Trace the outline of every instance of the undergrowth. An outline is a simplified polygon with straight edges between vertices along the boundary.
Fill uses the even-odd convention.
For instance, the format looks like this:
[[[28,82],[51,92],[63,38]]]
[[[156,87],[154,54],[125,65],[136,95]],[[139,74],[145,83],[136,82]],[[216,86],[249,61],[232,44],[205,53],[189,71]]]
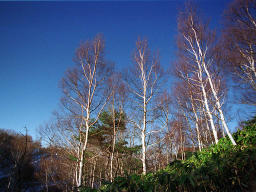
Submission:
[[[245,122],[242,130],[237,131],[233,136],[237,144],[236,146],[233,146],[231,142],[228,138],[224,138],[220,139],[217,145],[213,145],[204,149],[200,152],[195,152],[191,157],[186,160],[182,161],[177,160],[167,167],[166,168],[155,173],[149,173],[146,175],[127,175],[124,177],[118,177],[110,184],[104,185],[97,191],[106,192],[155,192],[184,191],[188,192],[193,191],[219,191],[223,192],[228,191],[250,191],[255,188],[256,182],[255,178],[256,174],[256,116],[253,120]]]

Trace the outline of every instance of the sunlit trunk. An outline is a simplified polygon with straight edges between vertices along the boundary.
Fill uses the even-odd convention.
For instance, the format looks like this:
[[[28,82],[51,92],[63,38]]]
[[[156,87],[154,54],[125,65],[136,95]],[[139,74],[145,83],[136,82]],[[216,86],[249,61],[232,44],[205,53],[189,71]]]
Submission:
[[[146,108],[146,92],[144,89],[144,102],[143,109],[144,107],[143,111],[144,109],[143,114],[143,127],[141,133],[142,149],[142,157],[143,171],[144,176],[146,173],[146,145],[145,140],[146,124],[146,117],[147,113]],[[145,86],[144,84],[144,88],[145,90]]]
[[[203,61],[203,66],[208,78],[212,93],[213,93],[215,100],[215,104],[216,102],[217,109],[220,115],[220,119],[222,123],[223,127],[224,125],[225,130],[233,145],[236,145],[236,143],[233,138],[229,130],[224,117],[223,111],[222,111],[220,102],[218,97],[214,86],[212,80],[211,75],[210,75],[205,63]]]
[[[88,139],[89,129],[89,125],[90,113],[88,109],[87,110],[87,116],[85,122],[86,129],[85,138],[82,148],[82,150],[80,156],[79,168],[78,183],[78,187],[80,187],[82,183],[83,170],[84,162],[84,153],[87,147]]]
[[[210,123],[214,137],[215,142],[217,145],[218,141],[218,138],[216,129],[214,124],[212,115],[209,108],[208,101],[206,94],[206,92],[203,84],[202,82],[201,86],[203,93],[203,100],[206,110],[206,112],[209,118]]]
[[[207,96],[203,79],[203,72],[202,65],[203,65],[207,49],[207,47],[203,52],[202,43],[203,43],[200,35],[198,35],[199,31],[195,29],[195,25],[193,16],[191,14],[189,17],[189,21],[191,29],[192,34],[188,34],[191,36],[185,38],[189,44],[191,49],[191,53],[193,54],[195,58],[195,62],[197,63],[198,71],[197,75],[200,82],[200,86],[202,91],[203,97],[203,101],[206,111],[207,115],[208,115],[214,138],[216,145],[218,142],[218,138],[216,129],[214,123],[212,114],[209,107],[209,102]],[[194,39],[194,43],[193,41]]]
[[[142,157],[143,171],[144,176],[146,173],[146,148],[145,144],[146,146],[145,139],[145,130],[143,127],[143,130],[141,134],[142,148]]]
[[[200,81],[200,84],[203,95],[203,101],[206,111],[207,114],[209,119],[212,130],[214,137],[215,142],[217,145],[218,141],[218,138],[216,128],[214,124],[213,118],[208,104],[208,100],[204,84],[202,77],[202,71],[201,64],[198,60],[197,58],[198,71],[198,77]]]

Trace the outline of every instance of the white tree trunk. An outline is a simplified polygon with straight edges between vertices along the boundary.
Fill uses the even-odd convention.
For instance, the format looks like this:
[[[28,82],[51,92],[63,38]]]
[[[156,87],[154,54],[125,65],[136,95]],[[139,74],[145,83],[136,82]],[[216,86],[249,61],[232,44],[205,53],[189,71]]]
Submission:
[[[80,156],[79,167],[78,179],[77,186],[78,187],[80,187],[81,186],[82,178],[83,162],[83,157],[84,157],[83,153],[84,154],[82,149]]]
[[[113,137],[112,150],[110,160],[110,180],[112,183],[113,179],[113,165],[114,153],[116,141],[116,132],[115,119],[115,115],[114,104],[115,106],[114,99],[115,95],[113,93],[113,97],[112,110],[112,114],[113,130]]]
[[[214,137],[215,142],[217,145],[218,141],[218,138],[216,129],[214,124],[212,115],[209,108],[208,101],[206,94],[206,92],[203,84],[202,82],[201,86],[203,93],[203,100],[206,110],[207,115],[208,115],[212,130]]]
[[[113,151],[111,153],[110,160],[110,180],[112,183],[113,179],[113,166],[114,152]],[[115,143],[113,140],[113,145],[115,145]],[[114,150],[114,148],[112,145],[112,150],[113,150]]]
[[[196,57],[196,59],[198,67],[198,77],[200,81],[200,84],[203,95],[203,101],[206,111],[207,115],[208,115],[212,130],[214,137],[215,142],[217,145],[218,141],[218,138],[216,129],[214,123],[211,111],[210,110],[208,103],[208,100],[204,84],[202,76],[202,70],[200,60],[199,62],[198,57]]]
[[[142,157],[143,171],[144,176],[146,173],[146,150],[145,135],[145,126],[144,124],[143,129],[141,133],[142,148]]]
[[[236,143],[233,138],[229,130],[225,120],[223,112],[221,108],[220,102],[216,92],[215,88],[213,84],[212,79],[206,66],[204,62],[203,61],[203,66],[208,78],[212,93],[213,93],[215,100],[215,101],[217,108],[218,112],[219,110],[220,117],[222,124],[224,127],[233,145],[236,145]]]
[[[208,103],[209,103],[208,100],[204,84],[203,79],[203,73],[202,66],[201,66],[204,61],[207,49],[207,47],[204,53],[202,47],[199,37],[198,32],[194,27],[194,20],[193,16],[190,16],[190,20],[191,28],[193,33],[192,35],[188,37],[184,36],[184,37],[189,44],[191,49],[189,51],[195,57],[195,61],[197,64],[198,68],[198,72],[197,74],[200,82],[200,86],[203,94],[203,101],[207,114],[208,115],[212,130],[214,137],[215,142],[217,145],[218,141],[218,138],[216,129],[214,124],[213,119]],[[195,45],[194,43],[192,39],[196,40],[195,41]]]
[[[192,97],[192,96],[191,94],[190,98],[193,112],[195,116],[196,120],[195,125],[196,123],[197,138],[198,139],[199,151],[203,150],[202,149],[201,139],[200,134],[199,128],[198,124],[199,120],[197,113],[195,109]]]
[[[78,183],[77,187],[81,187],[82,183],[83,170],[84,162],[84,153],[87,147],[88,139],[89,129],[89,125],[90,113],[88,109],[87,111],[87,116],[85,121],[86,129],[85,140],[83,144],[82,149],[79,160],[80,160],[79,163],[79,168]],[[80,136],[81,138],[81,135]]]

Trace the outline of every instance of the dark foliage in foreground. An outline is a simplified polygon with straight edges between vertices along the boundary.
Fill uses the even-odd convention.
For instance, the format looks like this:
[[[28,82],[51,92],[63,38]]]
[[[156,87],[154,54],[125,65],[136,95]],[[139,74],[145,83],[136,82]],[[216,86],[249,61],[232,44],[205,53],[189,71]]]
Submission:
[[[121,191],[140,192],[169,191],[250,191],[256,187],[256,183],[255,179],[256,173],[256,116],[253,120],[245,122],[242,129],[233,134],[233,135],[238,145],[233,146],[228,138],[222,138],[217,145],[214,145],[200,152],[196,152],[188,159],[184,161],[176,161],[172,163],[166,168],[155,173],[149,173],[145,176],[141,175],[128,175],[125,177],[117,177],[112,184],[103,185],[99,191],[108,192],[117,192]],[[84,189],[84,191],[94,191],[90,189]]]
[[[34,142],[31,136],[19,134],[12,132],[8,131],[0,130],[0,191],[19,191],[22,189],[28,189],[34,185],[37,181],[35,174],[35,167],[33,163],[38,159],[34,158],[37,157],[39,153],[38,150],[40,146],[39,142]]]

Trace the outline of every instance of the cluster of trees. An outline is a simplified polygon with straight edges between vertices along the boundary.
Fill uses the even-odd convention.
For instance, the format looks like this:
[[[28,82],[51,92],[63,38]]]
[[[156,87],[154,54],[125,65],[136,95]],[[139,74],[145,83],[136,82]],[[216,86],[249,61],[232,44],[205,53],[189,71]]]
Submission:
[[[116,71],[113,63],[106,60],[104,53],[104,41],[102,37],[98,36],[81,44],[76,51],[75,59],[76,65],[67,71],[61,82],[61,87],[63,94],[61,101],[62,109],[55,113],[55,120],[40,130],[51,146],[59,150],[59,159],[65,159],[62,170],[70,170],[65,176],[74,187],[88,186],[93,188],[101,185],[104,180],[112,182],[114,177],[121,176],[126,173],[140,173],[144,174],[163,168],[174,159],[186,159],[186,152],[199,151],[212,144],[217,144],[220,138],[228,137],[233,145],[237,145],[230,132],[227,113],[228,107],[227,95],[230,85],[226,80],[227,75],[236,79],[233,83],[240,87],[239,93],[241,102],[256,105],[256,73],[255,69],[256,23],[256,2],[252,0],[235,0],[225,13],[224,24],[221,36],[210,28],[207,22],[200,17],[195,7],[190,4],[178,15],[177,59],[172,68],[172,73],[167,74],[160,64],[159,55],[150,51],[148,40],[138,39],[136,45],[132,60],[132,65],[123,73]],[[176,81],[172,83],[172,92],[168,91],[171,86],[166,83],[171,75],[175,77]]]
[[[227,112],[228,106],[227,93],[231,85],[226,83],[227,71],[236,80],[232,83],[241,88],[238,92],[241,103],[256,105],[256,71],[255,67],[256,31],[256,0],[235,0],[226,12],[222,34],[216,34],[198,14],[197,9],[190,4],[178,15],[177,59],[172,68],[172,73],[166,73],[167,70],[162,68],[158,54],[151,51],[147,40],[138,39],[136,45],[132,60],[132,65],[123,73],[116,71],[113,63],[105,59],[103,37],[98,36],[81,44],[76,51],[75,58],[75,66],[67,71],[61,82],[61,87],[63,94],[61,101],[61,109],[54,113],[53,120],[39,129],[44,140],[48,145],[40,159],[38,177],[47,191],[53,184],[61,190],[71,191],[82,186],[97,188],[104,183],[113,181],[115,177],[136,173],[144,175],[148,172],[154,172],[165,167],[175,159],[185,159],[190,152],[199,151],[213,144],[217,144],[222,137],[228,137],[234,146],[236,145],[229,128]],[[10,183],[19,182],[21,170],[17,168],[9,180],[10,186],[19,186]],[[25,136],[20,139],[25,141],[25,154],[29,149],[28,144],[29,137]],[[22,154],[17,154],[17,161],[26,162]],[[171,76],[176,79],[171,85],[166,83]],[[19,164],[14,160],[14,169]]]
[[[241,129],[232,134],[237,145],[233,145],[231,141],[228,137],[220,139],[218,143],[211,146],[200,151],[195,152],[185,160],[176,160],[163,169],[144,175],[133,174],[115,178],[114,182],[104,185],[98,190],[90,190],[93,191],[105,192],[124,191],[142,191],[153,192],[162,191],[189,192],[198,191],[202,192],[211,191],[221,192],[226,191],[254,191],[256,184],[255,178],[256,172],[256,117],[252,118],[254,119],[241,123]]]
[[[62,190],[70,191],[72,185],[72,181],[67,179],[66,175],[70,175],[69,169],[63,169],[63,164],[65,163],[69,164],[69,159],[62,156],[58,156],[58,153],[60,153],[59,149],[53,146],[48,146],[47,148],[43,148],[40,141],[33,141],[31,136],[27,134],[27,128],[25,134],[24,134],[11,131],[7,130],[0,130],[0,191],[7,191],[11,192],[16,191],[64,191]]]
[[[39,151],[37,150],[41,147],[39,142],[33,142],[31,136],[19,134],[13,132],[1,130],[0,131],[0,189],[2,191],[18,191],[19,189],[23,189],[32,184],[30,183],[36,182],[36,178],[34,177],[35,169],[32,163],[37,155]]]

